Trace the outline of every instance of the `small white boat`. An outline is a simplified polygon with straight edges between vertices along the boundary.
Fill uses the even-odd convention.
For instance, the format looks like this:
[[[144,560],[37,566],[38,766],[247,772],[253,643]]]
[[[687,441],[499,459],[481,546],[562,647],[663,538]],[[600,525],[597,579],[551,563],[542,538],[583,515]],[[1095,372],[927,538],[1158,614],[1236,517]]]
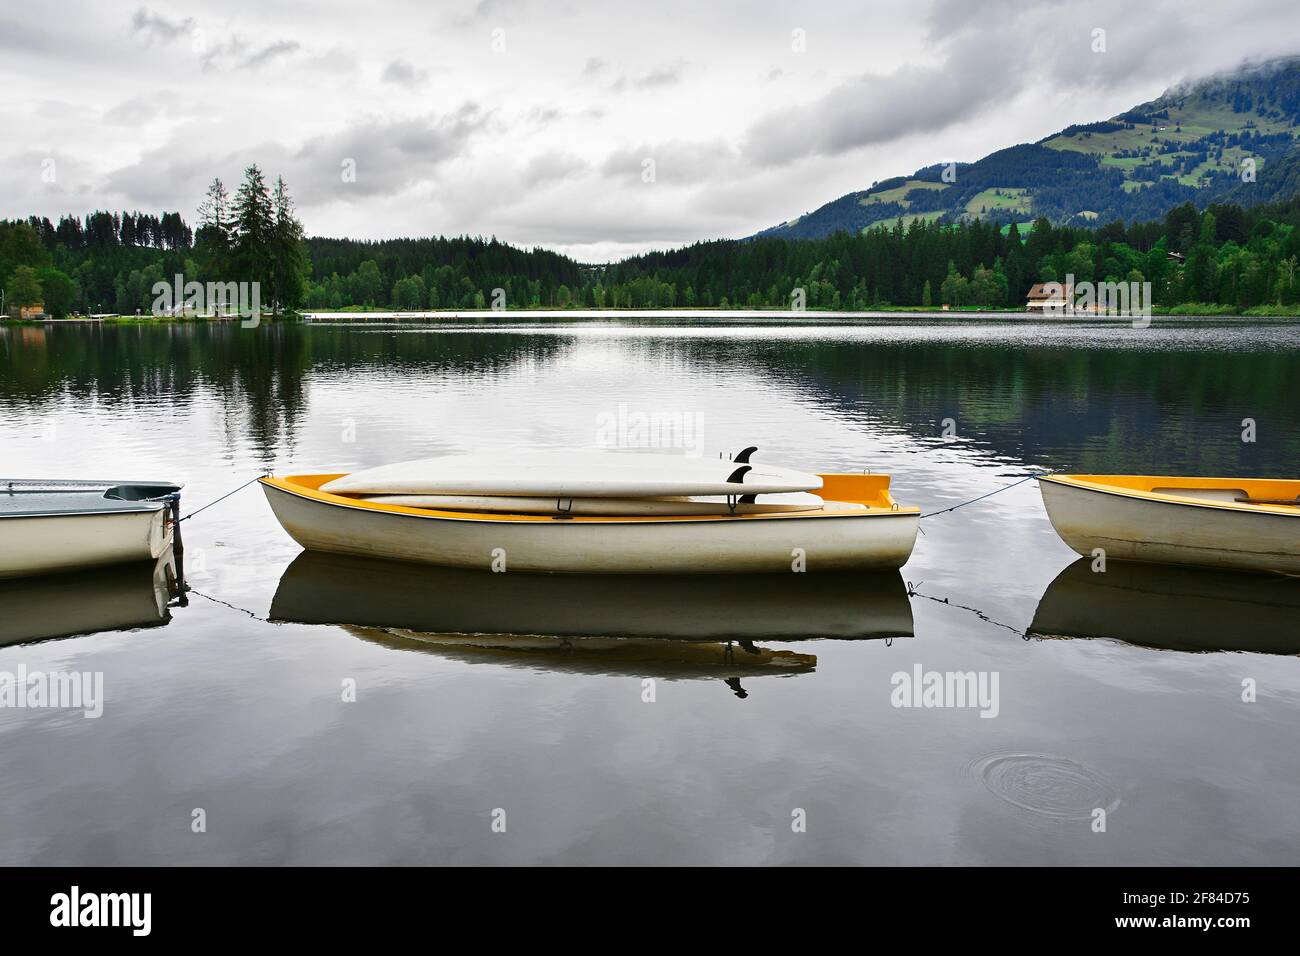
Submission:
[[[1039,478],[1044,504],[1054,528],[1067,545],[1086,558],[1101,548],[1110,559],[1300,574],[1300,480],[1111,475],[1057,475]]]
[[[157,560],[172,543],[181,485],[158,482],[133,482],[0,479],[0,579],[33,576],[109,565]]]
[[[815,510],[709,515],[569,515],[560,508],[549,514],[458,511],[411,507],[327,492],[325,486],[338,487],[342,474],[266,477],[260,480],[272,510],[286,531],[305,549],[487,570],[593,573],[810,572],[900,567],[909,559],[917,534],[919,508],[899,506],[889,493],[889,475],[829,474],[813,476],[824,501]],[[746,477],[739,485],[740,499],[729,493],[737,505],[754,492]]]

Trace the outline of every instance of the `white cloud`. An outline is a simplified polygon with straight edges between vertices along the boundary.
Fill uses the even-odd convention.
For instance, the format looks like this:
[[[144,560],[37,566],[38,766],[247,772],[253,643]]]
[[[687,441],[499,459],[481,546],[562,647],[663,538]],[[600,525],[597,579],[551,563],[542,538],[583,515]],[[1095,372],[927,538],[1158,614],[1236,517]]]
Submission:
[[[388,64],[381,75],[381,81],[411,88],[417,87],[423,84],[428,77],[428,70],[418,69],[409,62],[402,59],[397,59]]]
[[[973,160],[995,149],[1115,113],[1156,95],[1173,82],[1300,46],[1300,6],[1292,0],[1248,0],[1230,5],[1199,5],[1171,0],[989,0],[881,0],[868,6],[849,0],[803,7],[765,0],[739,7],[670,0],[651,5],[614,0],[600,7],[507,0],[460,0],[449,9],[403,0],[384,16],[361,13],[353,0],[246,0],[217,9],[201,0],[156,0],[123,8],[86,0],[54,0],[43,7],[11,7],[0,24],[0,128],[23,132],[0,147],[0,215],[81,213],[96,207],[178,209],[189,217],[213,175],[234,182],[250,161],[287,179],[310,233],[363,237],[470,232],[602,258],[711,237],[746,235],[881,179],[945,158]],[[42,182],[39,162],[54,157],[59,181]],[[1088,49],[1095,28],[1107,30],[1106,54]],[[355,160],[356,182],[344,183],[340,164]],[[646,158],[655,160],[654,183],[642,179]],[[795,29],[807,40],[802,53],[791,41]]]

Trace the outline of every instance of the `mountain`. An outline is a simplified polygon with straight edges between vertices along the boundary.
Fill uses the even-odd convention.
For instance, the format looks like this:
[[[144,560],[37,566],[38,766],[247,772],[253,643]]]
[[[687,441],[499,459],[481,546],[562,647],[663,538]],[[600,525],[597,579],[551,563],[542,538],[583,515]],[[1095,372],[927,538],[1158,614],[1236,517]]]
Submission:
[[[929,166],[841,197],[811,212],[757,234],[790,238],[822,238],[838,231],[854,231],[916,219],[950,221],[978,218],[1000,222],[1027,222],[1039,217],[1069,225],[1157,219],[1173,206],[1189,201],[1201,206],[1226,199],[1243,205],[1289,198],[1300,191],[1300,57],[1288,57],[1171,88],[1158,98],[1103,121],[1068,127],[1037,142],[1004,148],[973,163]],[[1255,182],[1242,181],[1243,159],[1254,159]]]

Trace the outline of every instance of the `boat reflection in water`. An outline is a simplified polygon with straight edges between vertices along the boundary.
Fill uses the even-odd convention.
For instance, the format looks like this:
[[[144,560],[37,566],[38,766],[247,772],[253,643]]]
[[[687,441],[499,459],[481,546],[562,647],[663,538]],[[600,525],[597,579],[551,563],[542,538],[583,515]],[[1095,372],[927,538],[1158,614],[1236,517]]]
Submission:
[[[101,632],[164,626],[171,620],[170,603],[179,593],[174,555],[169,549],[153,563],[134,563],[70,573],[55,574],[0,582],[0,647]]]
[[[743,698],[742,677],[807,673],[816,667],[816,655],[755,646],[756,640],[871,639],[913,636],[911,607],[899,573],[871,573],[762,575],[556,575],[452,569],[305,551],[285,571],[271,607],[271,620],[346,626],[353,635],[397,648],[424,651],[458,659],[579,673],[683,679],[722,678]]]
[[[1188,567],[1108,561],[1105,572],[1092,572],[1090,559],[1082,558],[1063,570],[1043,594],[1028,634],[1040,638],[1067,637],[1110,638],[1145,647],[1195,652],[1238,651],[1293,655],[1300,654],[1300,580],[1278,575],[1255,574]]]

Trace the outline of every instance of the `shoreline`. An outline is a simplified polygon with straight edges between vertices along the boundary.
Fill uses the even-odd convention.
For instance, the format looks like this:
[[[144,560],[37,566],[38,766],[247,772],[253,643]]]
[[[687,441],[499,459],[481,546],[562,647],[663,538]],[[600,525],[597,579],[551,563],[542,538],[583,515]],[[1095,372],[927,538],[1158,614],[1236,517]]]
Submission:
[[[901,307],[859,311],[750,309],[542,309],[383,311],[305,311],[288,315],[262,317],[261,322],[320,323],[376,322],[381,323],[461,321],[475,323],[539,320],[585,322],[613,320],[755,322],[806,324],[829,321],[897,320],[904,317],[958,323],[1029,323],[1072,324],[1099,323],[1132,325],[1133,317],[1097,315],[1052,316],[1024,311],[963,309],[946,310]],[[239,316],[151,316],[101,315],[32,319],[0,318],[0,326],[132,325],[224,323],[242,321]],[[1300,320],[1300,305],[1290,312],[1275,311],[1274,306],[1260,312],[1180,311],[1180,307],[1153,310],[1150,318],[1192,321],[1285,323]]]
[[[300,313],[300,320],[306,322],[343,322],[500,321],[532,319],[582,321],[601,321],[631,319],[660,320],[701,320],[743,322],[761,321],[800,324],[823,321],[886,320],[908,317],[956,322],[1057,323],[1110,323],[1132,325],[1133,318],[1098,315],[1049,316],[1023,311],[997,310],[944,310],[901,308],[854,311],[809,310],[800,312],[771,309],[738,310],[674,309],[641,310],[637,309],[615,310],[537,309],[495,310],[379,311],[364,312],[311,310]],[[1251,322],[1300,320],[1300,306],[1292,313],[1248,313],[1182,312],[1174,310],[1153,310],[1151,318]]]
[[[97,316],[70,316],[63,318],[17,319],[6,317],[0,317],[0,326],[8,325],[16,326],[103,325],[187,324],[192,324],[242,321],[240,316],[133,316],[99,315]],[[301,318],[282,317],[289,321],[296,321]],[[274,321],[268,315],[263,321]]]

